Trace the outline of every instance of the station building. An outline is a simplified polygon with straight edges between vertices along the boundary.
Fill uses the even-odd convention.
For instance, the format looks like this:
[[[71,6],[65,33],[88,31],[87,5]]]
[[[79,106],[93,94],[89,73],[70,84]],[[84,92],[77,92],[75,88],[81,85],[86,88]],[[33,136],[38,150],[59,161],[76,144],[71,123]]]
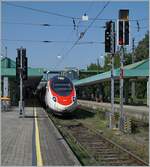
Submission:
[[[11,59],[7,57],[5,57],[1,59],[1,97],[6,97],[10,98],[11,105],[18,105],[19,95],[19,86],[16,79],[16,62]],[[36,88],[43,76],[43,68],[34,68],[28,67],[28,78],[25,82],[24,80],[24,87],[25,87],[24,91],[24,95],[26,99],[26,100],[30,98],[31,100]]]

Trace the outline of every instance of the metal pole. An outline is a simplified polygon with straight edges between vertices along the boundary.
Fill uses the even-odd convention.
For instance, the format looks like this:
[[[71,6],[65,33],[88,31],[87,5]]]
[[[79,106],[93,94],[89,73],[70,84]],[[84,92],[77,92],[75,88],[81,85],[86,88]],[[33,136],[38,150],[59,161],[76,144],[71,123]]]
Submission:
[[[112,67],[111,72],[111,111],[109,117],[110,117],[109,120],[110,121],[109,124],[109,128],[113,128],[114,125],[113,124],[112,119],[114,115],[114,60],[115,46],[115,23],[113,22],[111,22],[111,63]]]
[[[121,56],[120,61],[121,59],[120,75],[120,121],[119,126],[120,124],[120,130],[123,130],[124,124],[124,115],[123,100],[123,88],[124,84],[123,86],[124,82],[123,76],[124,74],[123,75],[124,72],[123,66],[124,56],[124,46],[121,46]]]
[[[147,106],[149,106],[150,102],[149,101],[149,97],[150,85],[150,80],[148,76],[147,85]]]
[[[132,99],[134,103],[135,100],[135,81],[132,81],[131,89],[132,95]],[[134,43],[135,39],[133,37],[132,42],[132,63],[134,63],[134,55],[135,47]]]
[[[19,107],[20,115],[24,114],[23,107],[23,91],[22,93],[23,89],[23,85],[22,74],[22,47],[21,49],[20,62],[20,96]]]
[[[134,63],[134,55],[135,47],[135,43],[134,45],[135,38],[133,38],[132,41],[132,63]]]
[[[114,115],[114,54],[112,54],[112,64],[111,77],[111,118],[110,123],[111,121],[110,128],[113,128],[112,118]]]

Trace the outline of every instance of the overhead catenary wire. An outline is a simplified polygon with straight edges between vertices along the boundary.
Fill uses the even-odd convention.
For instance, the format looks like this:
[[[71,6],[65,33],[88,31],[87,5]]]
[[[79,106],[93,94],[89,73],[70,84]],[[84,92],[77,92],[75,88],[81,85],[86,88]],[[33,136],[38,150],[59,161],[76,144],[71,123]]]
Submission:
[[[9,21],[1,21],[1,24],[17,24],[17,25],[25,25],[25,26],[47,26],[47,27],[50,27],[50,26],[55,26],[55,25],[52,25],[47,23],[30,23],[30,22],[9,22]],[[57,26],[57,25],[56,26]]]
[[[63,41],[59,40],[61,41],[57,40],[32,40],[18,39],[7,39],[3,38],[5,39],[1,39],[1,41],[16,42],[33,42],[48,43],[73,43],[76,41]],[[85,44],[104,44],[104,42],[92,41],[84,41],[77,44],[80,44],[78,45]]]
[[[58,28],[65,27],[72,27],[72,25],[70,24],[56,24],[42,23],[35,23],[21,22],[15,22],[3,21],[0,23],[7,24],[15,24],[19,25],[17,24],[22,25],[23,25],[27,26],[25,25],[30,26],[38,26],[53,27],[60,27]],[[100,29],[100,28],[104,29],[105,27],[106,26],[102,26],[94,25],[96,26],[92,26],[92,28]],[[140,29],[148,29],[148,27],[146,26],[141,27],[140,25]],[[136,29],[139,27],[135,26],[130,27],[132,28],[136,28]],[[87,27],[84,25],[80,25],[80,27]],[[78,24],[77,27],[79,26]]]
[[[81,21],[80,19],[78,23],[76,26],[76,22],[73,18],[72,22],[73,20],[73,30],[77,30],[78,30],[79,25]],[[64,46],[57,55],[58,58],[58,55],[61,59],[61,53],[64,51],[65,47],[66,46]],[[88,8],[85,12],[89,11],[91,8],[93,4],[93,2],[91,2]],[[73,32],[72,30],[70,35],[69,33],[69,40],[70,38],[70,37]],[[67,37],[67,39],[68,39],[68,38]],[[76,29],[76,28],[77,28],[77,29]]]
[[[63,56],[63,57],[59,63],[59,64],[63,61],[66,56],[68,56],[68,55],[77,44],[83,37],[86,33],[91,27],[94,23],[97,18],[101,15],[104,10],[108,5],[110,2],[107,2],[100,11],[100,13],[99,11],[95,18],[87,27],[78,38],[74,44],[72,46]],[[56,67],[58,66],[57,64]]]
[[[69,16],[58,13],[48,11],[40,9],[28,7],[27,6],[19,5],[13,3],[7,2],[4,3],[7,5],[17,7],[22,8],[33,11],[37,12],[42,13],[53,15],[66,18],[70,19],[75,18],[70,16]]]
[[[89,11],[92,7],[94,3],[93,1],[92,1],[89,6],[87,10],[83,12],[86,14],[88,11],[89,13]],[[76,24],[77,30],[77,35],[78,33],[79,24],[81,23],[81,21],[80,19],[77,25]],[[81,27],[81,26],[80,25],[80,27]]]
[[[12,3],[8,2],[3,3],[10,6],[12,6],[22,8],[27,9],[25,10],[30,10],[36,12],[48,14],[56,16],[61,17],[68,19],[69,19],[73,20],[71,19],[80,20],[82,19],[80,17],[72,16],[65,15],[58,13],[44,10],[35,8],[33,8],[25,6]],[[103,21],[110,20],[118,20],[115,18],[95,18],[97,19],[93,18],[89,18],[89,20],[99,20]],[[134,22],[141,21],[145,21],[150,19],[148,18],[141,18],[139,19],[129,19],[129,21],[136,21]]]

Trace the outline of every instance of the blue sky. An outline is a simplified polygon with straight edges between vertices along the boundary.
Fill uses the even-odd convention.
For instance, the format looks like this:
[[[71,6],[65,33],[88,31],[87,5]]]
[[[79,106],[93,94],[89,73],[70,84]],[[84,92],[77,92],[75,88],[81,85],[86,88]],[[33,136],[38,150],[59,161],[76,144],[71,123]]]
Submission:
[[[85,29],[92,21],[83,22],[82,19],[79,25],[78,31],[73,29],[73,20],[68,18],[51,15],[13,6],[9,6],[4,1],[2,4],[2,39],[17,40],[32,40],[35,42],[16,41],[12,41],[2,40],[2,54],[4,54],[4,47],[7,46],[8,53],[8,57],[15,59],[16,55],[16,49],[22,46],[26,48],[28,57],[29,65],[33,67],[41,67],[49,69],[62,69],[65,67],[71,67],[84,68],[92,62],[96,62],[97,57],[101,60],[103,59],[105,54],[104,49],[104,44],[99,43],[97,44],[88,44],[76,45],[68,55],[64,54],[72,47],[73,43],[43,43],[38,41],[50,40],[57,41],[75,41],[79,38],[79,33],[85,30]],[[141,28],[139,32],[137,32],[137,21],[130,21],[131,29],[131,40],[134,36],[136,42],[142,39],[149,28],[148,18],[149,6],[148,1],[143,1],[131,2],[127,1],[121,2],[113,2],[112,0],[99,17],[99,19],[118,19],[118,13],[119,9],[129,9],[129,20],[138,20],[139,24]],[[77,1],[71,2],[27,2],[19,2],[7,2],[9,3],[19,5],[51,12],[53,12],[68,16],[81,18],[85,12],[91,18],[95,18],[95,17],[103,7],[106,3],[106,1],[94,2],[81,2]],[[87,32],[83,38],[80,42],[89,41],[104,42],[104,30],[106,29],[100,27],[105,25],[106,20],[96,20],[93,25]],[[69,25],[68,27],[58,26],[54,26],[46,27],[37,25],[7,24],[5,22],[18,23],[25,23],[40,24],[45,23],[53,25]],[[128,46],[127,49],[130,50],[132,46]],[[76,25],[80,20],[75,20]],[[95,26],[101,26],[98,28]],[[60,54],[61,58],[58,58]]]

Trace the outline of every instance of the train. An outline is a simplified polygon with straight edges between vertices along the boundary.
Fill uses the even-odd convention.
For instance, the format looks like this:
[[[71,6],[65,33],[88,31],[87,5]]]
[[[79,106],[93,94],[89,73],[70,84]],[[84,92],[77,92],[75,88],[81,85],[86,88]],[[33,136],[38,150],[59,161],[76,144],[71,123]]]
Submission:
[[[40,101],[44,107],[49,108],[54,114],[58,115],[62,115],[67,113],[71,113],[78,107],[76,93],[75,87],[70,79],[64,76],[59,76],[59,75],[53,77],[46,82],[41,82],[37,90],[37,93],[36,93]]]

